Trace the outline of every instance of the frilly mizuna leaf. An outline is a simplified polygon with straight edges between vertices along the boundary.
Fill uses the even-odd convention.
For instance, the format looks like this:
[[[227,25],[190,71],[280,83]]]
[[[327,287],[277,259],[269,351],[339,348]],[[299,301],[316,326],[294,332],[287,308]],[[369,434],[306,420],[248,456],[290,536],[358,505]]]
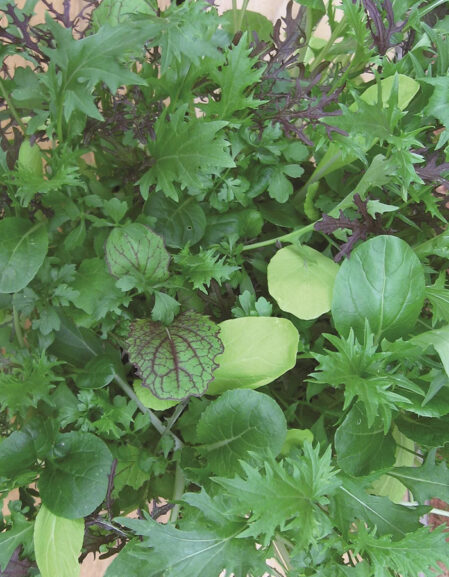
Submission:
[[[279,250],[271,260],[268,266],[268,285],[270,294],[274,297],[282,310],[290,313],[301,319],[307,320],[316,318],[330,310],[334,283],[339,267],[335,262],[314,249],[307,246],[289,246]]]
[[[168,327],[160,323],[145,319],[136,320],[131,326],[131,331],[127,340],[129,359],[136,366],[138,375],[142,378],[142,385],[148,387],[157,398],[167,400],[181,400],[191,396],[201,396],[206,390],[209,383],[213,378],[213,372],[218,366],[215,361],[216,356],[224,350],[220,339],[218,326],[203,315],[190,311],[178,316],[172,324]]]
[[[156,283],[165,280],[168,276],[168,266],[170,257],[164,246],[162,238],[147,227],[139,223],[132,223],[116,228],[110,234],[105,245],[106,258],[110,273],[117,278],[121,278],[125,276],[133,278],[139,283]]]

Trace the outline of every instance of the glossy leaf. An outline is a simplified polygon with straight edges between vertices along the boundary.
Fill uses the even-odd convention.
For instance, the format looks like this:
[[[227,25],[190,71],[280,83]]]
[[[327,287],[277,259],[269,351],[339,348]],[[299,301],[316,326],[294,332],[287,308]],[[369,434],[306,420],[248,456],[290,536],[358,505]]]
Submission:
[[[42,223],[32,224],[28,220],[17,217],[11,217],[0,220],[0,293],[15,293],[27,286],[35,276],[44,261],[48,248],[48,238],[46,229]]]
[[[197,442],[201,444],[199,450],[206,460],[208,468],[215,473],[221,475],[228,475],[239,468],[238,460],[242,459],[247,461],[252,459],[248,456],[249,451],[263,455],[270,452],[275,456],[280,452],[286,437],[287,430],[285,416],[277,403],[271,397],[256,391],[239,389],[232,391],[227,391],[207,407],[201,416],[197,429]]]
[[[41,577],[79,577],[81,568],[78,559],[82,548],[84,536],[84,519],[66,519],[55,515],[42,504],[37,515],[34,528],[34,542],[36,559]]]
[[[394,465],[396,444],[391,434],[384,435],[384,427],[380,418],[376,419],[371,427],[368,426],[365,410],[361,404],[356,404],[349,412],[343,422],[336,431],[335,438],[335,448],[337,455],[337,464],[347,473],[354,476],[368,475],[371,471]]]
[[[149,388],[157,398],[167,400],[181,400],[191,396],[201,396],[206,390],[217,367],[216,358],[223,350],[222,342],[218,336],[219,330],[217,325],[204,316],[191,311],[178,316],[172,324],[168,327],[160,323],[144,319],[133,321],[127,342],[129,359],[136,367],[137,373],[142,379],[142,385]]]
[[[406,335],[414,326],[423,306],[425,287],[423,267],[410,247],[402,240],[393,236],[379,236],[362,243],[341,266],[335,281],[332,303],[332,315],[337,329],[341,335],[347,337],[352,327],[359,341],[363,341],[366,321],[377,340],[384,337],[390,340]]]
[[[182,248],[187,244],[192,246],[199,242],[204,235],[207,223],[205,213],[201,206],[193,197],[189,197],[182,202],[178,203],[166,197],[161,191],[151,194],[145,206],[145,213],[152,217],[158,218],[153,229],[164,238],[166,246],[176,248]]]
[[[214,395],[221,393],[229,389],[242,388],[255,389],[271,382],[295,366],[299,339],[298,332],[292,323],[286,319],[267,317],[242,317],[223,321],[220,325],[220,337],[224,346],[224,352],[216,359],[219,366],[214,374],[214,379],[208,387],[207,393]]]
[[[54,515],[71,519],[81,518],[93,512],[102,502],[106,494],[112,461],[112,455],[104,442],[92,434],[79,432],[61,433],[56,441],[53,453],[53,458],[47,460],[45,468],[41,474],[38,485],[42,502]]]
[[[163,281],[168,277],[168,266],[170,257],[164,246],[162,238],[141,223],[131,223],[113,230],[108,237],[105,248],[107,263],[111,274],[118,278],[126,276],[134,278],[137,285],[146,283],[153,284]]]
[[[29,435],[21,431],[14,431],[0,442],[0,477],[14,477],[30,469],[36,459],[36,453],[32,439]]]
[[[339,267],[329,258],[306,245],[285,247],[277,252],[268,265],[268,288],[270,293],[276,300],[281,309],[305,320],[316,318],[330,310],[334,283]]]

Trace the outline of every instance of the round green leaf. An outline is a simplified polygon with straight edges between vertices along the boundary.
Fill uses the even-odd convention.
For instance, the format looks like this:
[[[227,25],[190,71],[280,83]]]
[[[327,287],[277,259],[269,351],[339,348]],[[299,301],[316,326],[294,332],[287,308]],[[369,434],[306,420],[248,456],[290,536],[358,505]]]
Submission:
[[[330,310],[334,283],[339,267],[332,260],[313,249],[304,245],[302,246],[289,246],[279,250],[271,260],[268,266],[268,286],[270,294],[274,297],[281,309],[294,315],[301,319],[307,320],[316,318]]]
[[[136,366],[138,376],[142,378],[142,385],[149,388],[156,397],[163,400],[181,400],[191,396],[201,396],[205,392],[217,366],[214,358],[223,351],[222,342],[218,336],[219,330],[216,324],[203,315],[191,311],[178,316],[170,326],[147,319],[136,320],[131,326],[130,335],[127,340],[129,360]]]
[[[74,432],[60,434],[54,447],[54,458],[47,461],[46,466],[40,477],[38,485],[42,502],[53,513],[58,516],[72,519],[84,517],[94,511],[102,502],[106,495],[108,484],[108,479],[113,459],[111,453],[105,443],[91,433]]]
[[[105,250],[107,263],[111,274],[118,278],[125,276],[133,277],[139,281],[142,279],[149,283],[156,283],[165,280],[168,276],[168,268],[170,257],[164,246],[162,238],[147,227],[137,222],[113,229],[106,242]]]
[[[364,338],[365,322],[368,321],[371,330],[378,339],[382,337],[392,340],[403,336],[414,326],[423,306],[425,294],[425,284],[423,268],[418,258],[410,247],[402,240],[396,237],[383,235],[373,238],[361,244],[341,266],[335,281],[332,304],[332,314],[337,329],[342,336],[347,337],[352,327],[360,343]]]
[[[187,198],[184,202],[178,203],[168,198],[161,192],[152,193],[145,206],[145,213],[158,219],[154,226],[155,231],[162,235],[167,246],[175,248],[182,248],[188,243],[192,246],[198,242],[204,235],[207,223],[205,214],[199,203],[192,197]]]
[[[0,293],[15,293],[27,286],[37,273],[45,258],[48,248],[48,238],[46,228],[40,223],[35,225],[25,219],[14,217],[0,220]]]
[[[207,393],[214,395],[221,393],[229,389],[242,388],[255,389],[273,381],[281,375],[295,366],[299,339],[298,332],[292,323],[286,319],[269,317],[244,317],[225,321],[220,324],[220,337],[224,346],[224,353],[217,358],[218,368],[214,374],[214,380],[210,383]]]
[[[239,389],[226,392],[208,406],[202,414],[197,427],[197,441],[202,444],[198,451],[207,458],[207,465],[215,474],[230,476],[239,466],[239,459],[249,460],[248,451],[260,454],[272,453],[275,457],[281,450],[285,440],[287,429],[285,417],[279,405],[269,396],[259,392],[250,390]]]

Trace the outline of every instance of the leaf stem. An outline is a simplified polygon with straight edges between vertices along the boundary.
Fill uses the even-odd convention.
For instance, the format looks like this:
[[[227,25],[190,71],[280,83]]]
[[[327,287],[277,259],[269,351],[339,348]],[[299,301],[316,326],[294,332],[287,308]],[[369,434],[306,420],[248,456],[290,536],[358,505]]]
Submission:
[[[281,562],[284,566],[287,571],[292,571],[293,567],[291,563],[290,556],[283,541],[278,537],[276,537],[273,542],[273,545]]]
[[[175,479],[174,486],[173,499],[171,500],[175,501],[175,504],[171,512],[170,519],[171,523],[175,524],[179,515],[180,507],[179,503],[176,503],[182,496],[184,492],[185,484],[185,478],[181,467],[178,460],[176,464]]]
[[[132,388],[121,376],[114,372],[114,379],[116,382],[129,398],[135,402],[142,413],[148,415],[151,423],[158,432],[162,435],[167,433],[171,435],[175,443],[175,450],[179,449],[183,446],[183,442],[172,432],[166,428],[160,419],[148,408],[140,401]]]
[[[18,312],[15,306],[13,304],[13,318],[14,330],[20,347],[23,348],[25,347],[25,343],[21,326],[20,325],[20,321],[19,317]]]
[[[313,231],[314,226],[316,222],[313,222],[292,232],[278,237],[252,244],[243,246],[242,251],[252,250],[263,247],[272,245],[278,242],[290,242],[298,239],[302,236],[308,233]]]
[[[5,88],[3,80],[0,77],[0,92],[4,99],[10,112],[22,130],[25,135],[26,131],[26,126],[23,122],[15,107],[10,98],[8,93]]]

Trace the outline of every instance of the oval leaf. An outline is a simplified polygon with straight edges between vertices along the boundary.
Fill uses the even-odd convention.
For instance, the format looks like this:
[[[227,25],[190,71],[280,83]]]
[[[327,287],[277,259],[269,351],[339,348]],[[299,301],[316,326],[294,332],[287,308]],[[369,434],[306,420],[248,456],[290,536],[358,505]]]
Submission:
[[[36,559],[41,577],[80,577],[80,566],[78,559],[82,549],[84,534],[84,519],[66,519],[55,515],[42,505],[37,515],[34,527],[34,544]]]
[[[218,336],[219,330],[217,325],[204,316],[194,312],[188,312],[178,316],[169,327],[146,319],[138,320],[132,323],[130,335],[127,340],[129,359],[136,367],[138,376],[142,378],[142,385],[148,387],[157,398],[167,400],[181,400],[191,396],[200,396],[205,392],[217,366],[214,358],[223,351],[222,342]]]
[[[134,278],[139,282],[156,283],[165,280],[168,276],[168,268],[170,257],[164,246],[162,238],[147,227],[138,223],[131,223],[113,230],[107,239],[105,248],[106,258],[110,273],[115,277],[120,278],[125,276]]]
[[[136,395],[141,402],[144,406],[156,411],[163,411],[168,409],[176,405],[179,401],[162,400],[157,397],[151,392],[149,388],[142,386],[141,380],[136,379],[133,384],[133,388]]]
[[[45,227],[41,224],[34,225],[27,220],[20,218],[13,217],[0,220],[0,293],[15,293],[27,286],[37,273],[45,258],[48,248],[48,236]]]
[[[392,340],[405,335],[414,325],[422,309],[425,293],[425,285],[423,268],[413,250],[402,240],[393,236],[379,236],[362,243],[341,266],[335,281],[332,304],[332,313],[337,330],[342,336],[347,337],[352,327],[359,341],[363,343],[364,337],[366,319],[377,340],[383,337]]]
[[[297,354],[299,338],[298,332],[292,323],[286,319],[267,317],[244,317],[225,321],[220,324],[220,337],[224,346],[224,352],[217,360],[219,366],[214,375],[214,379],[209,386],[207,393],[214,395],[230,389],[241,388],[255,389],[273,381],[281,375],[295,366]]]
[[[330,310],[334,283],[339,267],[334,261],[308,246],[288,246],[278,251],[268,264],[268,288],[270,293],[275,299],[281,309],[292,314],[301,319],[307,320],[316,318]]]
[[[55,445],[55,458],[48,461],[40,477],[38,485],[43,504],[55,515],[71,519],[80,518],[92,513],[102,502],[105,497],[108,485],[108,480],[113,458],[106,444],[91,433],[72,432],[64,434],[60,434]]]
[[[226,392],[208,406],[202,414],[197,429],[197,442],[203,443],[199,450],[207,459],[208,468],[216,474],[230,476],[239,466],[239,459],[248,460],[248,452],[251,451],[260,455],[271,453],[275,456],[279,454],[285,441],[287,431],[286,420],[282,410],[272,398],[262,393],[250,390],[239,389]]]
[[[183,202],[178,203],[168,198],[161,192],[152,193],[145,206],[145,213],[158,219],[154,226],[155,231],[161,234],[167,246],[175,248],[183,248],[187,243],[191,246],[197,243],[204,235],[207,223],[205,214],[199,203],[192,196]]]

